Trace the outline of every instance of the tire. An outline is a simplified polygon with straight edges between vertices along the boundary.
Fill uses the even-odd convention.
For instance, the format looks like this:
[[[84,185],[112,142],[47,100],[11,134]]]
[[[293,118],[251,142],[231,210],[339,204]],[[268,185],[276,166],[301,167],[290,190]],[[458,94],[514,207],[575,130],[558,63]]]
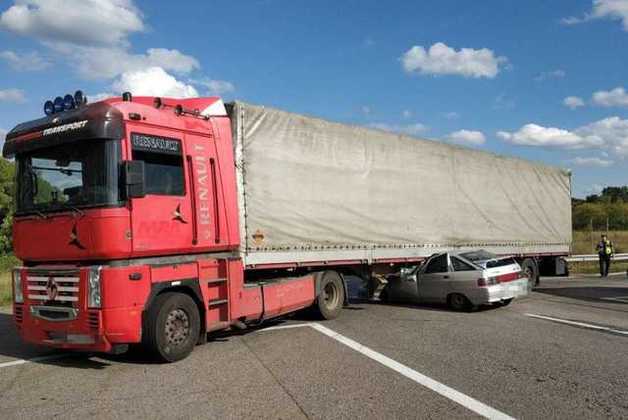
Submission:
[[[379,300],[384,303],[385,303],[389,302],[389,298],[387,289],[385,286],[381,291],[379,295]]]
[[[513,300],[513,298],[508,298],[510,299],[505,299],[500,302],[500,305],[504,307],[509,305]]]
[[[538,277],[538,267],[534,260],[530,258],[525,258],[521,264],[522,271],[528,279],[528,289],[531,290],[539,284]]]
[[[448,296],[447,301],[450,308],[456,311],[461,311],[470,312],[473,308],[473,306],[467,297],[461,294],[455,293]]]
[[[188,356],[192,351],[197,343],[200,331],[200,315],[196,304],[190,296],[180,293],[169,292],[157,296],[147,312],[142,342],[145,348],[160,360],[166,362],[175,362]]]
[[[334,271],[328,271],[323,273],[320,279],[320,292],[313,306],[315,314],[319,319],[328,320],[335,319],[339,314],[343,306],[345,298],[344,288],[342,279],[338,273]]]

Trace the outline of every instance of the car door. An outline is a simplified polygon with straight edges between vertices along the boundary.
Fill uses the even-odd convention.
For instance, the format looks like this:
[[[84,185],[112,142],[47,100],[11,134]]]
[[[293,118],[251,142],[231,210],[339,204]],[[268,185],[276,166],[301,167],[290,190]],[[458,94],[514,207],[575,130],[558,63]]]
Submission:
[[[428,261],[418,275],[418,290],[419,300],[435,302],[440,301],[445,301],[449,290],[450,271],[449,264],[449,258],[448,253],[443,253],[434,256]]]
[[[398,276],[391,277],[387,287],[387,291],[391,300],[396,301],[415,301],[418,295],[416,269],[406,271],[402,270]]]

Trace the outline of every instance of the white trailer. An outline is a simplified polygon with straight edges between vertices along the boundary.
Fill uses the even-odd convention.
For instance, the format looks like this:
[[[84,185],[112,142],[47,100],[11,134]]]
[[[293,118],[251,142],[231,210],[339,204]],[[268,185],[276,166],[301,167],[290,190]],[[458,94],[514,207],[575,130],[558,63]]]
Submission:
[[[569,171],[517,158],[502,156],[474,149],[357,126],[343,124],[235,101],[227,107],[232,118],[240,212],[241,254],[247,267],[254,268],[327,263],[344,264],[351,260],[369,264],[415,261],[444,250],[486,249],[501,255],[514,255],[533,269],[532,275],[538,276],[539,264],[556,264],[557,258],[568,255],[571,242],[571,181]]]

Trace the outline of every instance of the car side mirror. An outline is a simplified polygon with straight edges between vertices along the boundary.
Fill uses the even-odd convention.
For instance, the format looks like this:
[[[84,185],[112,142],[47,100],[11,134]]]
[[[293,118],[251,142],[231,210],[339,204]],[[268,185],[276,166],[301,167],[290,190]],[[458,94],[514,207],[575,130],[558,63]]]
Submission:
[[[145,197],[146,193],[145,188],[145,166],[143,161],[132,160],[123,162],[123,173],[126,192],[128,198],[140,198]]]

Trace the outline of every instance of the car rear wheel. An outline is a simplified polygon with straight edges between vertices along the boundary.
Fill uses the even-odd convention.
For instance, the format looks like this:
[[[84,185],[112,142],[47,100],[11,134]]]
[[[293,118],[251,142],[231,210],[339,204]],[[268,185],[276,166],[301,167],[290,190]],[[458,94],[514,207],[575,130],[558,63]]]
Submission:
[[[448,304],[450,308],[456,311],[471,311],[473,308],[473,306],[467,297],[459,293],[455,293],[448,296]]]

